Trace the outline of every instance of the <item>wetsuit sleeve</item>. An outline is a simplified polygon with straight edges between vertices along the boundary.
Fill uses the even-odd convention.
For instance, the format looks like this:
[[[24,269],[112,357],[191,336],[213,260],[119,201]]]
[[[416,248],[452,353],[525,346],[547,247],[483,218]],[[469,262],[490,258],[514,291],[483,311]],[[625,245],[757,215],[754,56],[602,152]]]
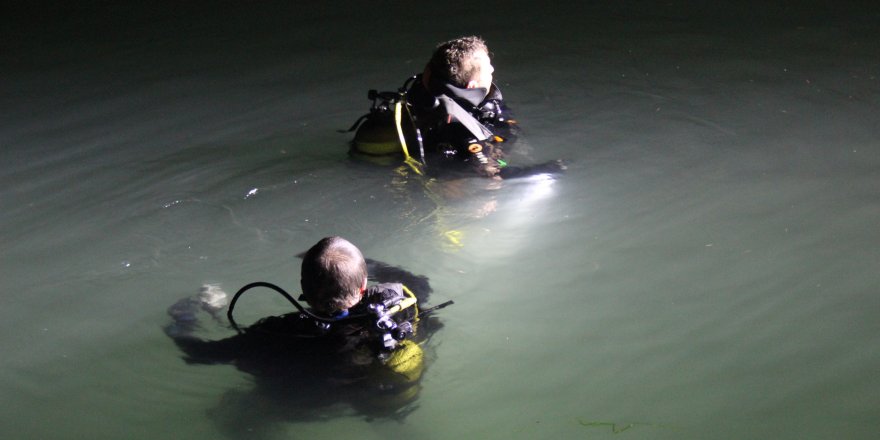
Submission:
[[[172,317],[172,322],[163,328],[164,332],[178,347],[184,354],[184,359],[187,363],[208,364],[228,363],[234,360],[241,345],[241,338],[237,336],[218,341],[206,341],[194,335],[199,326],[198,314],[202,308],[202,304],[197,298],[189,297],[180,300],[168,309],[168,314]]]
[[[194,364],[225,364],[233,362],[238,358],[242,348],[242,340],[240,334],[236,336],[217,341],[207,341],[192,336],[172,337],[173,341],[184,354],[183,358],[187,363]]]
[[[522,167],[510,166],[501,169],[499,175],[504,179],[520,177],[524,177],[541,174],[555,174],[563,172],[566,168],[565,163],[559,160],[555,160],[540,164]]]

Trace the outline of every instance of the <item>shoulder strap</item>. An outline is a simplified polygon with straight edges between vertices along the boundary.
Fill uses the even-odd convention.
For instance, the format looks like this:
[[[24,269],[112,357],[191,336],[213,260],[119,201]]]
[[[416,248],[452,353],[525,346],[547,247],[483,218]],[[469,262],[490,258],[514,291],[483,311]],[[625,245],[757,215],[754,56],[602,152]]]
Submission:
[[[478,141],[483,141],[488,139],[492,136],[492,132],[482,124],[472,115],[453,99],[442,94],[438,99],[443,107],[447,114],[452,116],[457,121],[463,125]]]

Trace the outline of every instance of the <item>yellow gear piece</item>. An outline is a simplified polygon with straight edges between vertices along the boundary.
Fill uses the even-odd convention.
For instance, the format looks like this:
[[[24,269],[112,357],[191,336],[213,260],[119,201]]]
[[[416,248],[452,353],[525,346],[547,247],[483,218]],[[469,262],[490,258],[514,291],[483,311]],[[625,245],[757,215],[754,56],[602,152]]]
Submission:
[[[400,150],[396,140],[386,142],[378,141],[372,142],[361,140],[355,140],[355,147],[358,152],[374,156],[381,156],[394,154],[399,152]]]
[[[392,371],[402,376],[406,382],[416,382],[420,377],[424,368],[424,353],[421,347],[413,341],[405,340],[399,344],[397,348],[385,363],[385,366]]]
[[[443,236],[447,239],[448,243],[457,248],[463,247],[462,238],[463,240],[464,233],[459,230],[451,230],[443,232]]]

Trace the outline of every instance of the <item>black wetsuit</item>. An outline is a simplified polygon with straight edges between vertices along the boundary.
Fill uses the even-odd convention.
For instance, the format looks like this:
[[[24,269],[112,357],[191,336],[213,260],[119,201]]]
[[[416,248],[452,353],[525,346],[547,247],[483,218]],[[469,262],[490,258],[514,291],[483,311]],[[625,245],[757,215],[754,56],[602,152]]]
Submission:
[[[414,117],[416,126],[420,129],[427,153],[439,158],[443,169],[460,167],[469,168],[481,176],[507,178],[542,173],[561,171],[565,167],[558,161],[524,166],[510,165],[506,162],[507,150],[516,139],[519,129],[497,86],[493,84],[488,92],[483,88],[470,89],[458,87],[452,84],[432,79],[425,85],[422,75],[418,75],[407,91],[406,96]]]
[[[183,352],[186,362],[196,364],[231,364],[254,377],[260,393],[282,400],[305,413],[345,401],[371,415],[390,416],[417,397],[423,365],[423,352],[417,342],[426,337],[425,327],[439,326],[429,318],[418,321],[422,329],[414,329],[414,334],[390,351],[382,346],[382,331],[377,329],[375,318],[344,320],[326,325],[302,313],[294,313],[264,318],[235,336],[213,341],[201,339],[193,335],[190,316],[197,301],[186,298],[168,310],[175,321],[164,330]],[[371,304],[395,302],[405,296],[399,283],[384,283],[368,287],[363,299],[349,311],[349,316],[371,315],[367,307]],[[411,322],[415,309],[411,307],[391,316],[396,323]]]
[[[437,156],[447,169],[456,164],[462,164],[483,176],[492,177],[499,175],[506,166],[502,144],[514,140],[517,128],[514,120],[508,118],[509,111],[504,104],[501,92],[494,84],[488,92],[483,88],[471,89],[461,88],[446,82],[432,81],[426,87],[422,80],[422,76],[418,76],[407,92],[407,98],[429,154]]]

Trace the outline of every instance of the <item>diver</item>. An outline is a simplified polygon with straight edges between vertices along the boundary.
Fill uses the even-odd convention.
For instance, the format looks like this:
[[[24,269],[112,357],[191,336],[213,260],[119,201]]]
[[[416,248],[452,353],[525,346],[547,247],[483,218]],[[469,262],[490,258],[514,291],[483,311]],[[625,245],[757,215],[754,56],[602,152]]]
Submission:
[[[257,282],[245,286],[234,296],[227,309],[227,319],[239,334],[222,340],[204,340],[193,334],[199,325],[195,315],[202,308],[219,319],[219,313],[225,305],[216,292],[204,291],[196,298],[185,298],[168,309],[173,321],[164,331],[185,354],[185,362],[193,364],[231,364],[255,377],[256,394],[243,400],[264,402],[267,396],[281,406],[266,411],[301,420],[327,417],[328,411],[342,403],[368,417],[404,417],[409,404],[417,399],[426,357],[422,345],[430,334],[441,326],[429,313],[452,302],[448,302],[430,309],[420,309],[431,290],[426,278],[383,263],[365,260],[359,249],[342,237],[327,237],[318,242],[302,256],[301,279],[302,297],[309,307],[305,308],[280,288],[269,283]],[[267,317],[241,330],[233,317],[234,306],[241,295],[254,287],[268,287],[284,295],[299,311],[283,315]],[[416,294],[404,284],[385,282],[368,286],[368,265],[375,269],[374,277],[395,277],[416,287]],[[253,417],[270,418],[265,413]]]
[[[506,178],[545,173],[555,173],[566,169],[560,160],[522,167],[507,165],[507,149],[517,137],[518,129],[516,120],[512,118],[499,89],[493,81],[494,70],[486,43],[480,37],[468,36],[447,41],[437,46],[423,73],[410,78],[398,92],[378,92],[371,90],[368,96],[373,102],[370,113],[360,118],[349,131],[357,130],[351,147],[354,152],[376,155],[402,151],[406,161],[411,167],[430,170],[435,163],[443,169],[468,169],[481,176],[493,178]]]

